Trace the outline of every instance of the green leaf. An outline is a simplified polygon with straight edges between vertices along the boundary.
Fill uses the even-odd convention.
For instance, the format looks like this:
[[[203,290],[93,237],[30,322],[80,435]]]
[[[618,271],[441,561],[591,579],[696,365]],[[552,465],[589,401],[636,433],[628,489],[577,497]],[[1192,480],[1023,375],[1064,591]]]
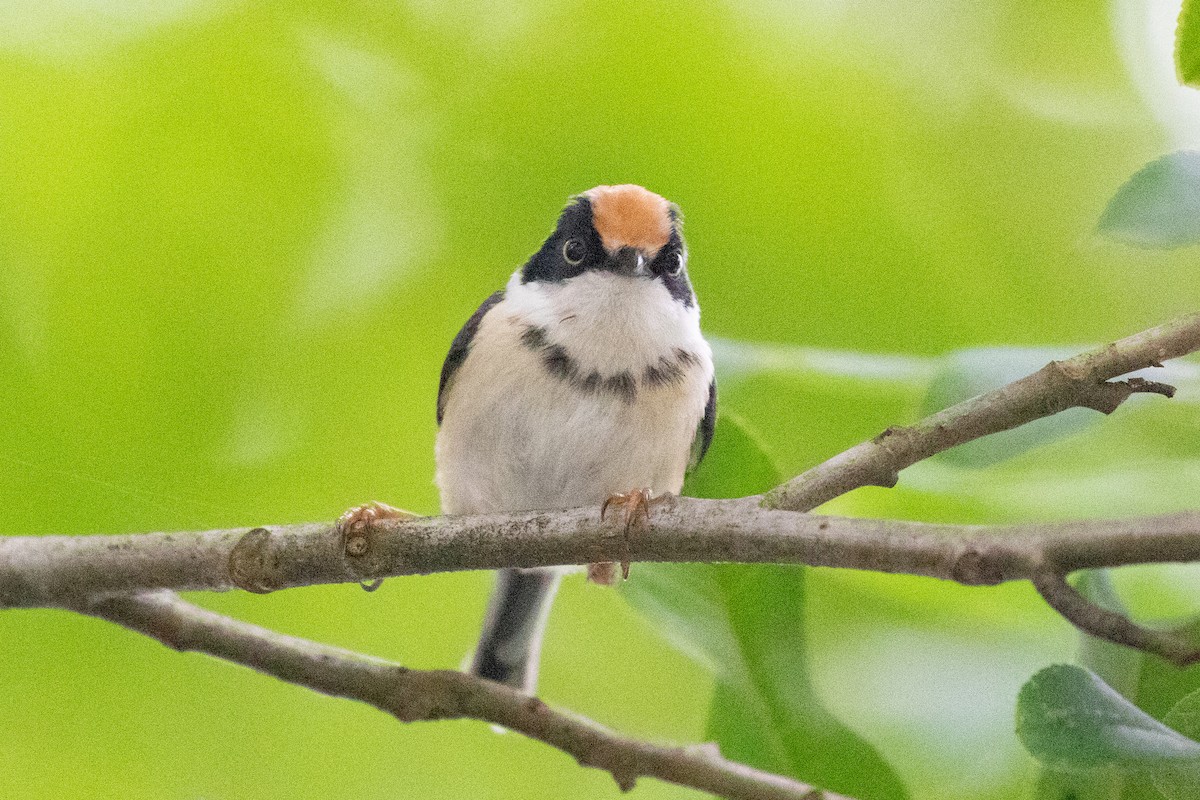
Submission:
[[[826,710],[812,688],[806,661],[807,644],[804,630],[805,568],[786,566],[727,566],[719,567],[715,578],[723,586],[726,605],[742,662],[743,681],[719,683],[710,714],[708,733],[729,756],[763,768],[791,774],[813,784],[864,800],[909,797],[895,772],[873,747]]]
[[[1200,88],[1200,7],[1195,0],[1184,0],[1181,10],[1176,31],[1175,59],[1179,80],[1186,85]]]
[[[735,682],[744,681],[737,644],[732,634],[723,589],[715,577],[715,566],[705,565],[646,564],[635,567],[632,579],[621,586],[623,596],[655,625],[669,642],[725,680]],[[740,419],[731,412],[721,410],[716,424],[713,441],[703,462],[688,478],[683,489],[683,495],[709,498],[728,498],[762,493],[780,482],[778,471]]]
[[[723,589],[715,577],[715,567],[708,565],[645,564],[636,566],[632,579],[621,586],[623,595],[643,615],[656,625],[664,637],[682,651],[727,681],[738,682],[746,680],[726,607]],[[778,471],[739,417],[729,411],[721,411],[716,424],[713,441],[704,460],[688,478],[683,489],[683,495],[707,498],[731,498],[762,493],[780,482]]]
[[[1200,241],[1200,151],[1178,151],[1151,162],[1136,173],[1119,189],[1106,208],[1097,225],[1097,232],[1122,242],[1145,248],[1170,248],[1193,245]]]
[[[672,644],[711,670],[717,682],[706,733],[728,757],[865,800],[897,799],[909,796],[893,770],[871,745],[830,714],[817,697],[808,676],[803,614],[805,568],[767,565],[663,565],[638,565],[632,578],[622,588],[623,594]]]
[[[1163,431],[1186,429],[1193,425],[1200,396],[1200,359],[1177,359],[1141,374],[1177,386],[1175,399],[1136,396],[1110,417],[1079,408],[955,448],[904,470],[897,489],[863,488],[835,500],[823,510],[839,514],[982,523],[1095,516],[1166,513],[1187,508],[1192,486],[1200,479],[1200,437],[1163,436]],[[765,343],[719,340],[716,347],[720,404],[754,429],[763,448],[788,477],[879,433],[888,426],[913,423],[922,416],[1036,370],[1051,359],[1080,352],[1090,345],[962,349],[940,357],[865,355]]]
[[[717,372],[719,408],[736,412],[745,423],[761,434],[761,447],[786,475],[793,475],[911,415],[923,396],[938,363],[936,359],[901,355],[860,353],[766,343],[717,339],[713,343]]]
[[[1195,763],[1167,764],[1160,767],[1153,772],[1151,776],[1155,788],[1169,800],[1196,800],[1200,795],[1200,766]]]
[[[622,587],[625,597],[660,630],[669,641],[712,671],[716,680],[707,733],[728,757],[866,800],[897,800],[909,796],[893,770],[872,747],[823,708],[809,680],[804,626],[805,570],[800,567],[764,565],[663,565],[638,565],[631,580]],[[734,415],[721,414],[709,456],[688,482],[685,493],[717,498],[759,493],[778,483],[780,477],[756,439]]]
[[[734,498],[762,493],[781,482],[779,472],[754,434],[750,433],[742,418],[732,412],[722,411],[719,415],[712,443],[703,461],[687,478],[682,493],[686,496],[706,498]]]
[[[1027,750],[1046,766],[1070,771],[1112,766],[1133,769],[1160,768],[1169,763],[1173,769],[1200,766],[1200,745],[1152,718],[1106,684],[1092,672],[1073,665],[1055,665],[1042,670],[1026,683],[1019,694],[1017,708],[1017,734]]]
[[[1148,656],[1143,652],[1083,633],[1080,633],[1080,648],[1077,660],[1081,666],[1094,672],[1097,676],[1121,695],[1134,702],[1138,701],[1139,680],[1147,664]],[[1086,598],[1101,608],[1127,616],[1129,612],[1117,593],[1109,570],[1089,570],[1081,573],[1074,583],[1076,589]]]
[[[1163,722],[1180,733],[1195,739],[1200,739],[1200,689],[1187,695],[1174,705],[1164,718]]]
[[[1157,789],[1171,800],[1193,800],[1200,796],[1200,763],[1192,762],[1184,764],[1167,766],[1157,772],[1152,778]],[[1177,703],[1164,718],[1163,722],[1181,734],[1195,739],[1200,736],[1200,689],[1186,696]]]

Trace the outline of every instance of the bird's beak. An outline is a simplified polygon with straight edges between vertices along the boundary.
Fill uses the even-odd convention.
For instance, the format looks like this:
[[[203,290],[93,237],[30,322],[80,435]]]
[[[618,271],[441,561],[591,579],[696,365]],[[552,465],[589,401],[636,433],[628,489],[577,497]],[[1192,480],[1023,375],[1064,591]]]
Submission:
[[[649,270],[642,252],[637,248],[626,246],[616,252],[611,259],[616,272],[623,275],[640,277],[650,275]]]

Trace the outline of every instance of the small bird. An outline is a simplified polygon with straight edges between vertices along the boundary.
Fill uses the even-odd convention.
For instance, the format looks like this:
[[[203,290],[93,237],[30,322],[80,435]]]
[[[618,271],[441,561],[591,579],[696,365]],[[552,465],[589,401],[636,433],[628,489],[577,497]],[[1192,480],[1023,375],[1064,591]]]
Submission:
[[[674,204],[638,185],[599,186],[571,199],[550,236],[524,266],[514,271],[505,288],[487,298],[456,335],[442,368],[437,403],[436,480],[446,515],[560,509],[591,504],[624,506],[626,531],[639,519],[648,519],[650,504],[680,490],[687,470],[701,461],[712,439],[716,414],[716,389],[710,348],[700,332],[698,302],[689,280],[681,214]],[[500,569],[471,667],[472,673],[533,693],[542,634],[563,569]],[[349,512],[342,520],[352,525],[390,514],[390,508],[376,504]],[[599,583],[616,583],[616,564],[590,564],[588,578]]]

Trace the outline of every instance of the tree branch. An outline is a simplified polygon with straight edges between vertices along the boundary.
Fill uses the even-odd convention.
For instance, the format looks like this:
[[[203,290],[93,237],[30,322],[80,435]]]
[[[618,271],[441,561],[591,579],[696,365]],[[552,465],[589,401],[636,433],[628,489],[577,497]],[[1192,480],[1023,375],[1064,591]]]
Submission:
[[[1145,368],[1162,366],[1162,362],[1200,350],[1200,312],[1183,317],[1063,361],[1052,361],[1040,370],[1000,388],[969,399],[930,416],[911,426],[889,428],[870,441],[864,442],[808,470],[767,494],[763,504],[768,507],[806,512],[861,486],[894,487],[901,470],[949,448],[1078,406],[1110,414],[1134,393],[1153,393],[1172,397],[1173,387],[1139,378],[1114,382],[1114,378]]]
[[[677,498],[655,510],[652,524],[627,536],[619,522],[600,523],[597,507],[564,511],[386,520],[364,530],[351,557],[333,524],[304,524],[188,533],[0,538],[0,607],[73,607],[93,598],[153,590],[223,590],[238,587],[261,593],[292,587],[451,571],[584,564],[604,561],[789,563],[860,569],[934,577],[973,586],[1031,578],[1048,568],[1063,574],[1079,569],[1200,560],[1200,511],[1130,519],[1018,525],[960,525],[819,516],[760,508],[755,498],[716,500]]]
[[[202,652],[328,695],[365,702],[405,722],[469,718],[497,724],[568,753],[582,765],[608,771],[623,791],[630,791],[639,777],[651,777],[738,800],[849,800],[844,797],[724,759],[715,746],[673,747],[656,745],[620,736],[589,720],[553,709],[543,702],[504,685],[456,672],[411,670],[392,663],[285,635],[217,614],[184,601],[172,592],[161,591],[113,598],[75,609],[110,621],[153,638],[177,650]]]
[[[1046,570],[1033,575],[1033,584],[1045,601],[1065,618],[1087,633],[1100,638],[1157,655],[1182,667],[1189,666],[1200,659],[1200,651],[1184,639],[1169,632],[1154,630],[1138,625],[1120,614],[1101,607],[1090,601],[1066,581],[1062,575],[1052,570]]]

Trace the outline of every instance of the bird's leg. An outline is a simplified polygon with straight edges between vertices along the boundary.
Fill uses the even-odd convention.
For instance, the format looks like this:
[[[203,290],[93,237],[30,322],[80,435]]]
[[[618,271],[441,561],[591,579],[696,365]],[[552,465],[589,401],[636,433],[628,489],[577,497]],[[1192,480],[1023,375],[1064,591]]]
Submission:
[[[372,501],[372,502],[349,509],[341,515],[335,525],[335,529],[340,536],[343,553],[348,556],[360,557],[366,554],[369,543],[367,536],[367,530],[380,521],[390,519],[412,519],[419,515],[386,504]],[[383,582],[381,578],[373,582],[360,584],[368,591],[374,591]]]
[[[624,506],[624,527],[627,553],[629,540],[634,524],[640,517],[648,526],[650,519],[650,507],[666,501],[672,496],[668,493],[656,497],[650,488],[639,488],[626,493],[611,494],[603,503],[601,509],[601,521],[604,521],[607,510],[610,505]],[[589,580],[598,583],[612,584],[616,582],[611,563],[589,565]],[[622,579],[628,579],[630,564],[628,557],[620,562]]]

